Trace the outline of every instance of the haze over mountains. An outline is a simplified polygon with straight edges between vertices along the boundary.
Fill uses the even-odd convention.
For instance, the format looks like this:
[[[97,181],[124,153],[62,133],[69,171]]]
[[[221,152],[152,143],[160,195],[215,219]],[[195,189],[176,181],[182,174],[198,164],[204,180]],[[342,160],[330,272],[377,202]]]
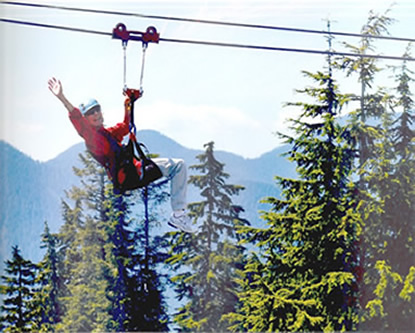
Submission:
[[[61,201],[66,198],[65,191],[80,183],[72,170],[73,166],[81,167],[78,155],[85,152],[85,147],[83,143],[77,144],[50,161],[44,162],[38,162],[22,153],[4,141],[0,141],[0,261],[0,267],[3,272],[3,262],[10,258],[11,246],[18,245],[24,257],[37,262],[41,259],[43,253],[40,247],[40,236],[44,229],[44,222],[47,221],[52,232],[57,232],[62,224],[61,209]],[[218,161],[225,164],[225,171],[231,176],[226,183],[246,186],[240,195],[233,198],[235,203],[240,205],[246,210],[241,216],[247,219],[253,224],[262,223],[259,217],[259,210],[266,208],[259,201],[268,196],[277,196],[279,191],[273,179],[275,175],[290,177],[295,177],[294,167],[280,154],[287,150],[287,146],[282,146],[254,159],[246,159],[238,155],[216,150],[215,155]],[[150,152],[161,156],[183,158],[189,166],[199,163],[196,157],[205,150],[202,146],[199,150],[189,149],[179,144],[158,132],[150,130],[143,130],[138,133],[139,141],[145,143]],[[198,200],[198,190],[189,185],[189,202]],[[194,173],[189,169],[189,175]]]

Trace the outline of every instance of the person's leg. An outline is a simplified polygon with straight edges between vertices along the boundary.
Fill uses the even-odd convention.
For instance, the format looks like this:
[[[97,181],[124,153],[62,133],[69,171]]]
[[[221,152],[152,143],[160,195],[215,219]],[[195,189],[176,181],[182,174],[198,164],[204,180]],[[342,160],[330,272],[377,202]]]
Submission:
[[[168,223],[172,226],[186,232],[192,233],[195,232],[191,224],[191,220],[185,210],[187,203],[186,197],[187,191],[187,169],[185,163],[182,159],[160,158],[154,158],[153,160],[160,169],[164,177],[170,178],[171,186],[170,194],[171,198],[171,206],[173,211]]]
[[[184,161],[182,159],[160,158],[154,158],[153,160],[157,165],[160,169],[164,177],[170,178],[170,184],[171,206],[174,211],[184,210],[187,205],[186,194],[187,196],[187,168]]]

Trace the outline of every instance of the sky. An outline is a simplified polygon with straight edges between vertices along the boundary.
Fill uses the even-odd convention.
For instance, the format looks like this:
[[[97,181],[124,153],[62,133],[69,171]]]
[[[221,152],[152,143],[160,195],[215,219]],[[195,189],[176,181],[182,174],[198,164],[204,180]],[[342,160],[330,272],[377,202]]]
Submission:
[[[203,144],[214,140],[216,149],[235,153],[247,158],[255,158],[277,147],[281,142],[275,133],[288,131],[288,118],[293,117],[300,111],[284,104],[305,99],[295,91],[311,84],[301,72],[323,70],[325,63],[325,56],[299,53],[255,50],[161,42],[149,45],[146,55],[144,75],[144,95],[136,104],[136,123],[138,130],[152,129],[160,132],[188,148],[203,149]],[[66,97],[76,106],[90,98],[95,98],[101,103],[106,125],[110,126],[123,119],[123,54],[121,42],[106,36],[26,26],[0,22],[0,138],[37,161],[46,161],[52,159],[81,140],[69,121],[64,106],[48,91],[47,82],[51,76],[61,80]],[[392,5],[392,1],[378,0],[277,0],[169,1],[165,0],[131,1],[39,1],[26,2],[174,17],[222,21],[318,30],[327,30],[327,19],[331,22],[332,31],[359,33],[371,10],[382,14]],[[7,5],[0,2],[0,17],[10,19],[109,32],[119,23],[124,23],[128,30],[143,31],[149,26],[154,26],[163,38],[196,40],[280,47],[327,50],[327,41],[323,35],[218,26],[193,23],[66,11]],[[389,15],[396,20],[389,28],[390,36],[415,38],[415,1],[403,0],[394,4]],[[127,86],[138,89],[140,78],[142,47],[140,42],[129,41],[127,49]],[[380,53],[401,56],[406,48],[407,42],[375,42]],[[356,78],[339,77],[341,87],[351,92],[359,87]],[[345,51],[343,41],[357,45],[359,38],[335,38],[333,46],[336,51]],[[390,86],[390,77],[386,74],[380,74],[377,86]],[[399,61],[379,61],[380,66],[398,65]],[[415,62],[409,65],[415,72]]]

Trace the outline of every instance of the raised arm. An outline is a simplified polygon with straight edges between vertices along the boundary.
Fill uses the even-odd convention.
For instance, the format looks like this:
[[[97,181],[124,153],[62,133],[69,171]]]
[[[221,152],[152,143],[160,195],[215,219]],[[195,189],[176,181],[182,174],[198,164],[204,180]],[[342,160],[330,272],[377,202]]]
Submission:
[[[60,81],[53,77],[52,78],[48,80],[48,85],[49,89],[63,104],[68,111],[71,112],[74,110],[74,106],[69,102],[63,93],[62,85]]]

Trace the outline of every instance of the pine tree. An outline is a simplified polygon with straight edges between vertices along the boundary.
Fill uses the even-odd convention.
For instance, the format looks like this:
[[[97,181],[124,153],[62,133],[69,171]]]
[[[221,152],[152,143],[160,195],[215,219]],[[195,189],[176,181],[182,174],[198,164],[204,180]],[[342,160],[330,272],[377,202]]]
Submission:
[[[244,249],[238,245],[237,227],[247,223],[238,214],[244,209],[232,203],[232,196],[237,195],[244,187],[226,184],[226,179],[230,177],[224,170],[224,165],[214,157],[213,141],[205,145],[206,151],[197,157],[201,163],[190,167],[201,174],[191,176],[189,182],[200,189],[202,200],[188,205],[195,220],[201,221],[197,235],[181,233],[173,233],[171,249],[171,256],[167,261],[179,273],[172,278],[178,295],[178,299],[186,301],[175,316],[173,321],[184,331],[196,331],[217,332],[227,330],[227,324],[223,320],[225,315],[236,310],[238,303],[238,298],[236,294],[238,271],[243,262]]]
[[[62,293],[67,295],[69,292],[65,289],[67,285],[69,285],[73,277],[72,278],[71,272],[81,259],[80,248],[78,237],[79,231],[83,224],[83,219],[81,199],[80,196],[74,200],[73,209],[68,202],[62,201],[62,216],[64,222],[60,229],[59,233],[57,234],[58,240],[58,255],[62,261],[60,264],[61,277],[63,284],[62,289],[63,287]]]
[[[109,205],[108,210],[108,220],[105,227],[105,231],[108,239],[105,246],[106,260],[107,264],[104,271],[105,277],[108,282],[107,291],[106,289],[107,296],[110,301],[110,305],[108,310],[110,315],[106,328],[111,331],[129,331],[131,318],[128,315],[130,312],[128,308],[134,298],[133,294],[137,287],[130,281],[131,270],[135,267],[134,258],[131,254],[134,244],[133,233],[128,230],[128,221],[126,221],[126,216],[127,206],[122,197],[117,196],[107,200]]]
[[[17,245],[12,248],[12,259],[5,262],[6,265],[5,270],[6,275],[0,276],[5,284],[0,286],[0,294],[5,295],[3,303],[1,307],[2,316],[0,318],[0,322],[4,332],[20,332],[31,331],[33,328],[32,318],[33,312],[32,304],[34,292],[35,281],[37,273],[36,266],[30,261],[23,258]]]
[[[371,264],[368,268],[366,280],[368,287],[367,301],[363,305],[367,311],[364,317],[364,328],[368,330],[409,330],[413,328],[415,310],[414,303],[411,299],[414,295],[413,287],[415,275],[415,260],[413,247],[415,234],[414,220],[415,212],[414,208],[415,198],[413,187],[413,182],[415,178],[414,147],[414,130],[412,125],[413,115],[413,103],[409,86],[411,79],[409,69],[404,61],[402,66],[394,69],[399,71],[397,78],[397,99],[394,108],[399,116],[395,116],[390,112],[385,112],[382,118],[384,133],[377,141],[375,148],[375,157],[368,161],[371,171],[364,175],[369,185],[371,200],[365,207],[365,212],[367,219],[367,227],[370,244],[370,255],[367,260]],[[408,49],[405,55],[409,55]]]
[[[82,187],[74,187],[68,193],[68,197],[76,203],[73,209],[69,204],[64,203],[66,220],[58,237],[62,240],[62,252],[65,256],[64,260],[65,266],[63,270],[65,285],[65,295],[61,298],[65,309],[61,323],[57,326],[58,330],[90,331],[95,330],[104,331],[109,316],[107,310],[109,303],[105,293],[107,285],[104,275],[105,255],[103,250],[105,242],[105,234],[103,230],[103,224],[106,220],[105,213],[105,171],[89,156],[81,156],[81,160],[84,165],[84,169],[74,169],[81,178]]]
[[[60,260],[57,251],[57,235],[51,234],[47,223],[45,221],[45,227],[42,239],[41,248],[47,249],[43,259],[38,265],[39,273],[36,279],[38,289],[34,295],[33,304],[35,309],[32,320],[36,322],[35,330],[41,332],[50,332],[55,331],[56,324],[60,321],[62,313],[59,297],[62,290],[62,282],[59,275]]]
[[[382,94],[370,91],[373,85],[377,73],[382,70],[377,65],[377,60],[373,58],[360,57],[354,58],[344,57],[341,62],[341,67],[345,69],[348,76],[350,76],[357,73],[360,84],[360,94],[355,94],[351,99],[359,102],[360,107],[351,113],[352,117],[353,133],[356,137],[358,141],[359,156],[359,168],[364,168],[365,162],[370,156],[375,138],[378,132],[376,127],[369,125],[369,120],[375,118],[380,117],[384,110],[381,102],[383,98]],[[361,30],[362,37],[358,46],[353,45],[348,43],[344,43],[346,47],[356,54],[366,55],[370,51],[376,50],[371,36],[378,36],[388,33],[388,26],[393,23],[393,19],[388,16],[389,9],[385,14],[377,14],[370,10],[368,20]],[[360,179],[359,186],[363,192],[366,188],[363,179]]]
[[[380,71],[373,61],[363,59],[348,62],[349,75],[357,72],[361,83],[360,108],[352,113],[352,123],[355,129],[355,134],[359,141],[359,161],[356,172],[359,182],[360,213],[364,220],[363,240],[361,249],[362,267],[364,278],[360,285],[361,294],[362,322],[361,327],[366,330],[376,330],[407,329],[413,327],[414,306],[411,297],[415,275],[413,249],[413,204],[414,200],[412,185],[414,177],[413,171],[413,146],[410,141],[413,134],[411,127],[411,110],[413,106],[409,86],[411,72],[404,61],[397,78],[397,104],[393,106],[394,100],[383,88],[371,94],[367,92],[374,85],[376,72]],[[394,21],[386,15],[376,15],[372,13],[362,32],[377,35],[387,33],[387,26]],[[361,47],[354,51],[364,54],[366,50],[374,50],[373,41],[370,37],[363,37],[361,43]],[[397,121],[391,107],[401,115]]]
[[[167,278],[162,273],[161,266],[166,259],[167,255],[166,243],[164,238],[159,236],[154,236],[156,230],[160,223],[157,212],[160,205],[167,200],[168,195],[165,189],[165,182],[157,184],[151,184],[146,188],[144,188],[139,191],[141,206],[143,212],[140,216],[136,232],[136,244],[134,254],[136,260],[134,280],[138,289],[137,298],[133,303],[132,310],[134,314],[131,326],[133,330],[158,332],[168,330],[168,321],[167,306],[164,295]]]
[[[399,216],[399,229],[395,230],[396,238],[390,243],[388,256],[391,263],[394,263],[395,269],[400,275],[408,274],[411,266],[415,266],[415,224],[413,223],[415,218],[415,191],[413,185],[415,178],[415,131],[414,127],[415,117],[415,105],[410,88],[410,83],[415,82],[415,80],[412,76],[414,73],[408,67],[407,61],[404,61],[401,67],[398,67],[399,72],[396,77],[397,85],[396,90],[398,95],[396,105],[394,109],[398,116],[394,122],[390,134],[393,139],[394,161],[393,178],[398,184],[396,188],[395,196],[388,209],[390,216]],[[411,57],[410,44],[404,54],[404,57]]]
[[[67,203],[63,202],[65,222],[59,234],[61,255],[64,263],[62,273],[65,284],[65,295],[61,297],[65,310],[61,323],[56,327],[60,330],[90,331],[94,330],[107,331],[166,331],[168,322],[158,273],[155,268],[155,259],[150,260],[147,270],[143,270],[142,241],[140,232],[135,231],[136,225],[130,216],[133,203],[138,200],[136,196],[126,194],[122,196],[114,194],[112,185],[106,177],[105,170],[88,156],[81,156],[81,160],[84,165],[83,169],[75,169],[76,174],[81,178],[81,187],[73,187],[68,193],[68,198],[74,202],[73,208]],[[157,256],[154,246],[149,242],[145,257]],[[155,199],[161,201],[167,196],[157,192]],[[146,239],[151,239],[147,228]]]
[[[229,317],[234,320],[233,330],[256,331],[342,331],[355,329],[357,324],[356,301],[357,294],[356,285],[358,274],[357,242],[361,229],[361,220],[355,211],[357,203],[354,197],[355,187],[349,180],[355,156],[353,149],[354,141],[348,128],[339,124],[336,119],[349,97],[340,94],[330,74],[305,72],[306,76],[314,81],[317,87],[308,87],[300,92],[316,100],[315,104],[303,102],[288,104],[303,108],[300,117],[291,121],[295,136],[282,135],[293,148],[286,154],[297,166],[298,179],[276,178],[282,189],[282,198],[269,198],[265,200],[272,208],[261,217],[267,222],[268,228],[242,228],[249,236],[249,240],[257,245],[259,252],[252,254],[244,270],[244,276],[240,283],[244,290],[240,294],[242,305],[238,312]]]
[[[107,225],[107,235],[108,239],[106,252],[109,260],[107,279],[109,283],[107,293],[111,300],[110,314],[112,318],[108,329],[135,331],[166,331],[168,321],[166,307],[164,303],[163,292],[159,274],[156,268],[158,264],[164,260],[165,256],[160,251],[158,239],[150,236],[150,226],[157,223],[154,215],[149,215],[147,221],[140,221],[136,232],[132,221],[127,221],[128,205],[120,196],[110,199],[110,204],[114,208],[108,210],[109,218]],[[137,190],[142,199],[146,193],[146,200],[155,200],[157,205],[166,200],[166,192],[151,185],[147,189]],[[137,194],[128,200],[138,201]]]

